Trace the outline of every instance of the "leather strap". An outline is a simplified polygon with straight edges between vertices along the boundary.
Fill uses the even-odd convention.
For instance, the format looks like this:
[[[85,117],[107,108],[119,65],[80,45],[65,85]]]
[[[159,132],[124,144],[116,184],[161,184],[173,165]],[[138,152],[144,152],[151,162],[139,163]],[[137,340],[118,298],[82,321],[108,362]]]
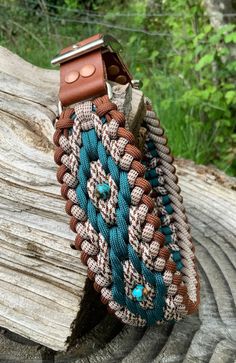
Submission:
[[[119,55],[107,48],[103,47],[99,49],[93,50],[74,59],[62,63],[60,67],[60,84],[59,99],[63,107],[64,106],[68,106],[77,102],[90,99],[107,94],[107,89],[106,84],[107,80],[114,81],[121,84],[131,82],[131,76],[123,62],[120,58]],[[74,45],[80,47],[90,43],[102,37],[98,34]],[[62,50],[61,55],[73,49],[73,45]]]
[[[106,94],[105,72],[102,57],[101,51],[100,49],[84,55],[76,59],[74,59],[65,63],[61,64],[60,71],[60,85],[59,98],[63,106],[67,106],[77,102],[95,97]]]

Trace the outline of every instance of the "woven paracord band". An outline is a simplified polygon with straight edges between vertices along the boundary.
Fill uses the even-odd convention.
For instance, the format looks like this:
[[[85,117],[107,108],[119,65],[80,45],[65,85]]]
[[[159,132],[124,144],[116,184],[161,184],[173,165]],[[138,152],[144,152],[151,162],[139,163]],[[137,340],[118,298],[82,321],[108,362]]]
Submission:
[[[199,303],[199,282],[195,264],[194,249],[187,220],[183,206],[172,157],[159,121],[152,110],[150,103],[146,100],[147,112],[142,125],[148,130],[143,155],[136,146],[133,134],[125,128],[125,116],[106,95],[93,101],[77,103],[74,109],[66,109],[57,122],[54,142],[57,147],[55,153],[55,162],[60,166],[57,173],[58,180],[62,185],[61,192],[66,201],[66,211],[71,217],[70,227],[76,234],[75,247],[81,251],[81,259],[88,267],[88,277],[94,281],[94,288],[101,293],[101,299],[115,315],[125,323],[137,326],[151,325],[168,320],[178,320],[195,311]]]

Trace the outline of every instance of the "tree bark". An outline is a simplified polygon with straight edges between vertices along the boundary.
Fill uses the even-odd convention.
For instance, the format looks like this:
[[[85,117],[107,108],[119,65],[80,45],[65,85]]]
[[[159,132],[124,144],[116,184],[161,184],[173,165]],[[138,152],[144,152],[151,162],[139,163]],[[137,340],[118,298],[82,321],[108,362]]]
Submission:
[[[204,5],[206,9],[210,22],[213,28],[217,30],[218,29],[227,24],[236,24],[236,1],[234,0],[204,0]],[[224,61],[227,62],[227,59],[236,59],[236,48],[235,44],[232,43],[227,45],[227,46],[229,50],[229,56],[224,58],[228,58]]]
[[[218,28],[228,23],[235,23],[236,17],[235,12],[236,14],[236,2],[233,0],[204,0],[204,4],[210,20],[212,26],[217,29]]]

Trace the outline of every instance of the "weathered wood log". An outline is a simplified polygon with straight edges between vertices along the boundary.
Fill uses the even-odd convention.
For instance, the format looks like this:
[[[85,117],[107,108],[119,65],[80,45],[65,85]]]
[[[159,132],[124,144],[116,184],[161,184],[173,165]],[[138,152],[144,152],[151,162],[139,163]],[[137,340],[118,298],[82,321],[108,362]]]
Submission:
[[[0,187],[1,198],[0,227],[1,248],[0,257],[0,325],[26,337],[39,342],[56,350],[64,350],[66,338],[71,335],[70,326],[77,316],[79,304],[83,295],[83,289],[85,285],[85,269],[79,262],[78,256],[69,246],[72,239],[72,234],[67,227],[67,219],[64,213],[64,204],[59,195],[59,189],[55,179],[55,169],[52,156],[53,145],[51,139],[53,132],[52,121],[55,117],[56,109],[56,88],[58,81],[58,72],[37,69],[4,49],[1,49],[1,56],[0,75],[1,79],[0,108],[0,121],[1,125],[0,138],[1,142],[0,153],[1,172]]]
[[[51,140],[53,132],[52,122],[56,113],[56,97],[58,81],[58,72],[39,69],[30,65],[1,47],[0,50],[1,61],[0,66],[0,163],[1,167],[0,180],[1,205],[0,216],[0,236],[1,240],[0,263],[0,325],[21,335],[57,351],[66,349],[70,343],[78,343],[66,353],[57,353],[54,358],[57,363],[66,361],[83,363],[88,362],[212,362],[233,362],[235,355],[236,323],[235,310],[236,181],[211,168],[196,166],[190,162],[178,160],[177,167],[186,207],[192,227],[201,279],[201,305],[198,313],[174,325],[167,325],[145,329],[125,327],[117,334],[121,326],[112,316],[105,316],[105,311],[95,302],[99,299],[86,281],[86,272],[80,261],[79,252],[71,249],[70,245],[74,236],[69,230],[67,217],[64,211],[64,202],[59,195],[59,187],[55,178],[55,167],[52,156],[53,148]],[[96,324],[100,320],[99,324],[82,338],[75,339]]]

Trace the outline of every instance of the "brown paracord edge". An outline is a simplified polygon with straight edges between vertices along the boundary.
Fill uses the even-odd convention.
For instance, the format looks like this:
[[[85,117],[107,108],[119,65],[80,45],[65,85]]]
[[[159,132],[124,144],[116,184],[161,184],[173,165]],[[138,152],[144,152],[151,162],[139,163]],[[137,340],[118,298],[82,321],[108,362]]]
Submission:
[[[143,195],[140,201],[147,206],[149,210],[146,221],[154,226],[154,230],[160,228],[160,219],[154,215],[151,214],[154,206],[152,198],[148,195],[152,188],[149,182],[143,178],[145,172],[145,168],[140,162],[142,155],[139,149],[134,144],[134,135],[128,130],[124,128],[125,122],[125,118],[124,114],[118,111],[116,105],[109,100],[108,96],[104,96],[96,99],[93,102],[96,107],[96,112],[99,117],[105,116],[107,121],[110,122],[113,118],[119,123],[118,136],[126,139],[128,143],[125,148],[125,152],[131,155],[134,159],[131,164],[131,169],[135,170],[138,174],[135,184],[136,185],[143,189]],[[66,173],[70,174],[70,170],[62,163],[61,159],[65,152],[59,142],[61,135],[64,135],[68,140],[68,129],[73,126],[73,122],[70,118],[74,111],[74,109],[66,109],[61,115],[60,119],[56,122],[56,131],[53,138],[54,142],[57,147],[55,153],[55,161],[59,166],[57,174],[58,181],[62,184],[61,191],[62,196],[67,200],[66,207],[66,213],[72,216],[70,224],[71,229],[76,233],[76,226],[78,219],[73,215],[72,208],[75,204],[68,196],[68,192],[71,187],[64,183],[64,177]],[[183,303],[186,307],[188,315],[195,311],[199,303],[199,293],[197,292],[198,300],[194,303],[189,299],[186,285],[180,286],[182,279],[182,272],[181,276],[177,275],[173,277],[173,284],[178,285],[178,294],[183,296]],[[154,231],[154,239],[160,243],[160,249],[158,257],[163,257],[166,261],[164,269],[168,270],[174,274],[176,270],[176,262],[168,260],[170,253],[168,248],[164,246],[165,236],[158,231]],[[96,256],[91,256],[82,250],[81,255],[81,260],[86,266],[89,256],[96,260]],[[75,246],[77,249],[81,249],[81,245],[84,239],[81,236],[77,235],[75,242]],[[88,268],[88,277],[93,280],[96,274]],[[93,287],[98,291],[100,291],[102,287],[95,282]],[[196,273],[197,279],[197,290],[199,290],[199,278]],[[103,303],[108,303],[103,297],[102,299]],[[165,139],[164,145],[168,142],[163,135]],[[194,253],[194,245],[192,250]]]

